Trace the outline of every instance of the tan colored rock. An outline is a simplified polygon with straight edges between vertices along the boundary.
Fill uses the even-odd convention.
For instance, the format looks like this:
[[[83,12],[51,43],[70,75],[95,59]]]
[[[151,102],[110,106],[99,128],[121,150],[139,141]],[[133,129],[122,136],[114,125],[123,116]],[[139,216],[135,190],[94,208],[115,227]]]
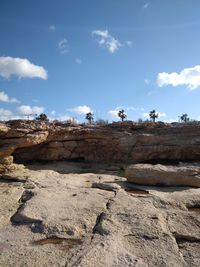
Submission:
[[[199,229],[200,221],[198,205],[200,204],[200,189],[196,188],[139,186],[136,187],[141,190],[127,190],[136,186],[127,184],[124,177],[113,175],[105,173],[108,166],[103,170],[103,166],[91,165],[96,167],[93,173],[87,173],[77,174],[81,170],[86,170],[90,164],[55,163],[30,165],[31,170],[27,169],[21,172],[12,174],[26,179],[25,183],[0,181],[0,266],[5,267],[22,266],[37,267],[55,266],[80,267],[123,267],[127,266],[136,267],[158,267],[162,266],[169,267],[200,267],[199,246]],[[92,187],[96,183],[101,184],[101,189]],[[120,188],[113,193],[106,190]],[[147,194],[139,194],[143,191],[150,192]],[[67,173],[62,174],[58,171]],[[102,169],[102,173],[98,173]]]
[[[187,167],[171,166],[166,166],[158,164],[157,165],[147,164],[135,164],[127,167],[125,173],[125,178],[126,176],[128,182],[139,184],[148,185],[154,185],[177,186],[185,186],[200,187],[200,167],[194,166]]]
[[[200,127],[197,125],[180,125],[171,126],[155,124],[152,128],[148,128],[148,124],[136,125],[129,123],[101,126],[74,126],[70,127],[63,124],[56,126],[52,123],[42,123],[31,121],[18,121],[16,122],[9,122],[1,126],[0,137],[0,157],[3,158],[12,155],[19,161],[52,160],[59,160],[82,159],[92,162],[114,162],[125,163],[142,162],[154,160],[170,160],[174,161],[191,160],[198,160],[200,156]],[[59,151],[54,154],[53,149]]]
[[[1,158],[0,161],[0,175],[5,174],[11,172],[12,172],[24,169],[24,165],[20,164],[17,164],[13,163],[13,156],[7,156],[9,157]]]
[[[0,204],[1,202],[0,209],[0,231],[1,233],[1,229],[5,227],[10,221],[10,217],[15,213],[19,206],[19,201],[21,197],[24,190],[23,189],[21,186],[16,184],[15,186],[9,185],[11,184],[1,183],[0,181]],[[1,243],[1,239],[0,237],[0,241]],[[1,248],[0,251],[1,253]]]
[[[13,156],[7,156],[9,157],[0,158],[0,164],[5,165],[11,165],[13,162]]]

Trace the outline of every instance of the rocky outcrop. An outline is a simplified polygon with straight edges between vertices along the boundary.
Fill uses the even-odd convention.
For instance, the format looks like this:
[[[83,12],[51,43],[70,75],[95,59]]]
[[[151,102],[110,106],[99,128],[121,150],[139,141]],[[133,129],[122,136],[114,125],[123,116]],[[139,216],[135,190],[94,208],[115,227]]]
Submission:
[[[199,210],[200,204],[200,189],[193,188],[138,186],[127,183],[125,178],[106,170],[110,169],[108,165],[104,170],[101,166],[94,165],[60,162],[55,172],[53,163],[31,165],[26,169],[5,176],[0,182],[0,266],[4,267],[23,266],[36,267],[54,266],[79,267],[124,267],[128,266],[135,267],[200,267],[200,234],[199,230],[200,224]],[[20,176],[20,182],[10,180]],[[96,166],[95,173],[90,172]],[[85,172],[90,166],[90,171]]]
[[[187,166],[164,166],[159,164],[155,165],[147,164],[135,164],[127,167],[125,173],[125,178],[126,176],[128,182],[139,184],[148,185],[154,185],[177,186],[183,186],[200,187],[200,166],[191,166],[193,165]]]
[[[17,121],[4,124],[0,124],[0,155],[1,161],[10,156],[14,156],[14,162],[44,161],[65,160],[82,160],[90,162],[108,162],[131,163],[155,161],[161,161],[165,160],[170,161],[200,160],[200,126],[179,126],[167,125],[163,127],[157,124],[151,128],[147,125],[138,125],[123,123],[100,126],[90,125],[81,126],[61,125],[56,125],[52,123],[48,123],[32,121]]]

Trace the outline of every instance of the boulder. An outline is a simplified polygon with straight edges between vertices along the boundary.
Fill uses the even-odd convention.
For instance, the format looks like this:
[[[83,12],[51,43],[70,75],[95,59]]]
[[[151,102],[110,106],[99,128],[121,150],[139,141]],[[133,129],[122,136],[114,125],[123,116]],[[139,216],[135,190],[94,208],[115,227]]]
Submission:
[[[159,164],[155,165],[149,164],[134,164],[128,166],[125,171],[125,178],[126,176],[128,182],[145,185],[154,185],[175,186],[183,186],[200,187],[200,167],[194,166],[166,166]]]

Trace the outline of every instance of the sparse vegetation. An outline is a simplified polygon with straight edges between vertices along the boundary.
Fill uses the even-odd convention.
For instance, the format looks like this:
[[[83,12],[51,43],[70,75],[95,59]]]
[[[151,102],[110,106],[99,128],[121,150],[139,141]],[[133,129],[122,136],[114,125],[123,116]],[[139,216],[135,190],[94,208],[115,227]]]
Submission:
[[[90,124],[92,124],[92,123],[94,119],[94,114],[90,112],[88,112],[87,114],[86,112],[85,119],[89,121],[87,122]]]
[[[100,119],[99,119],[94,123],[97,125],[108,125],[109,124],[108,120]]]
[[[183,114],[180,116],[180,121],[186,123],[190,121],[190,120],[187,113]]]
[[[48,120],[48,118],[46,114],[42,113],[36,117],[36,120],[40,121],[44,121],[47,122]]]
[[[149,112],[149,116],[151,120],[152,118],[152,120],[155,124],[155,119],[159,117],[158,112],[157,114],[156,110],[153,110]]]
[[[127,116],[125,113],[124,109],[120,110],[119,109],[118,115],[123,123],[124,120]]]

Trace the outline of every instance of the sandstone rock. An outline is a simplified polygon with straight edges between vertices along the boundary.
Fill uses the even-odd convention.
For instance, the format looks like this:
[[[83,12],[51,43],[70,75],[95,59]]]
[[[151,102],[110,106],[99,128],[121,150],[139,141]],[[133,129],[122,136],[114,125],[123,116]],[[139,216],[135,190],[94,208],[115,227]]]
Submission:
[[[10,222],[10,218],[16,211],[19,205],[19,201],[23,192],[23,188],[18,184],[16,184],[12,186],[8,184],[0,182],[0,204],[1,202],[0,209],[0,232],[1,234],[1,229],[5,227]],[[0,251],[1,253],[1,248]],[[1,259],[0,262],[1,264]]]
[[[57,165],[56,164],[36,165],[34,170],[26,170],[21,173],[14,173],[20,177],[26,177],[26,183],[0,181],[0,265],[4,267],[20,266],[41,267],[49,266],[86,267],[123,267],[127,266],[138,267],[158,267],[162,266],[169,267],[173,266],[180,267],[198,267],[200,263],[199,251],[200,247],[199,238],[199,230],[200,220],[198,208],[200,201],[200,189],[197,188],[138,186],[141,190],[148,191],[148,195],[143,195],[136,191],[126,191],[122,189],[130,186],[123,177],[107,174],[84,173],[80,174],[76,173],[61,174],[52,169]],[[92,187],[96,183],[107,185],[110,189],[120,184],[121,189],[113,192]],[[72,162],[68,166],[62,162],[57,168],[72,170]],[[77,173],[80,169],[80,164],[77,164]],[[74,163],[72,171],[76,172]],[[193,210],[192,206],[197,208]]]
[[[25,169],[24,168],[24,165],[21,164],[17,164],[13,163],[13,157],[11,156],[7,156],[9,157],[1,158],[0,161],[0,175],[16,171],[21,170]]]
[[[111,191],[115,191],[121,189],[121,188],[118,184],[112,183],[102,183],[98,182],[97,184],[96,182],[92,184],[93,189],[94,188],[98,188],[104,190]]]
[[[166,160],[179,161],[194,160],[198,160],[200,155],[200,126],[180,126],[160,127],[157,124],[155,128],[150,128],[142,126],[135,126],[132,124],[123,124],[118,127],[112,127],[115,125],[99,126],[75,126],[71,127],[63,125],[56,126],[52,123],[46,123],[16,121],[18,122],[8,123],[3,125],[0,130],[0,157],[2,158],[13,155],[16,160],[21,162],[39,160],[63,160],[80,159],[92,162],[112,162],[127,163]]]
[[[166,166],[158,164],[157,165],[145,164],[135,164],[127,167],[125,173],[125,178],[126,176],[128,182],[139,184],[154,185],[177,186],[185,186],[200,187],[200,168],[199,168],[195,166],[186,167],[172,166]]]

